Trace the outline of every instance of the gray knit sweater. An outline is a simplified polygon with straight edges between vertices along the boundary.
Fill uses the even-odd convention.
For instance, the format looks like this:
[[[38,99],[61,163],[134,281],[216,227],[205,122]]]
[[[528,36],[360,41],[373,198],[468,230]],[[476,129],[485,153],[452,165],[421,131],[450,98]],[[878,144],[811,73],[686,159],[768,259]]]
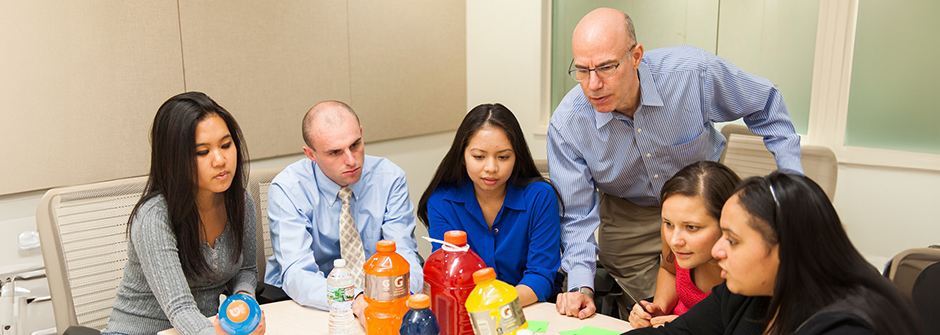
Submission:
[[[231,225],[227,224],[222,233],[215,241],[214,249],[203,241],[202,252],[209,265],[220,279],[216,281],[188,281],[183,272],[178,254],[177,243],[169,225],[166,201],[162,195],[151,198],[140,207],[132,223],[127,253],[128,259],[109,321],[102,333],[143,334],[153,334],[169,328],[176,328],[182,335],[207,334],[216,334],[207,317],[218,314],[219,296],[226,288],[231,292],[244,291],[254,293],[257,276],[255,247],[256,243],[254,202],[246,192],[245,232],[241,260],[233,263],[229,256],[234,243]]]

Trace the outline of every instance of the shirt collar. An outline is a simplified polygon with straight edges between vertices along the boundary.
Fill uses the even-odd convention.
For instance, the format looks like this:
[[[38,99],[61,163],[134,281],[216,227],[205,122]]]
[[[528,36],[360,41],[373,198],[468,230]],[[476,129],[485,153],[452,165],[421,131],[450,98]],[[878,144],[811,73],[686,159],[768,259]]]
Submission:
[[[339,200],[338,193],[341,188],[341,186],[335,183],[324,174],[317,163],[311,161],[316,178],[317,186],[321,195],[324,199],[328,199],[330,205],[332,206],[335,202]],[[365,170],[363,167],[363,173],[358,182],[348,185],[352,192],[352,197],[357,200],[360,198],[360,192],[363,188],[361,180],[362,181],[365,176]]]
[[[473,182],[468,178],[465,182],[449,189],[444,195],[444,199],[452,202],[468,204],[469,203],[478,203],[475,194]],[[524,197],[523,189],[514,185],[510,182],[507,186],[507,191],[506,196],[503,202],[503,207],[515,210],[524,211],[526,208]]]
[[[655,81],[648,64],[642,60],[638,68],[638,72],[640,81],[641,93],[641,106],[657,106],[662,107],[664,104],[661,96],[655,83]]]
[[[641,61],[637,71],[639,77],[641,101],[637,111],[644,106],[665,106],[655,84],[655,82],[648,65],[646,62]],[[615,112],[605,113],[600,113],[595,110],[595,125],[596,129],[600,129],[616,118],[622,118],[627,119],[627,117]]]

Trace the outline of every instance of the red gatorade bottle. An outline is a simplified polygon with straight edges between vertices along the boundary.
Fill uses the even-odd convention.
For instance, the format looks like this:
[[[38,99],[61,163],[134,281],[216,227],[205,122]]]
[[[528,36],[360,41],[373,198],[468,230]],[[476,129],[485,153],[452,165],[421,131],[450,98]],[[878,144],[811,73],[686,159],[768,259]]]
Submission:
[[[424,265],[424,293],[431,297],[431,310],[437,317],[441,330],[441,335],[448,335],[471,334],[473,330],[470,318],[465,305],[467,298],[475,286],[473,279],[473,272],[487,267],[479,256],[469,249],[466,232],[455,230],[446,232],[444,236],[444,241],[452,245],[445,244],[429,256]]]
[[[408,311],[406,303],[409,296],[410,278],[409,272],[410,268],[408,261],[395,252],[396,248],[394,241],[382,240],[377,242],[376,248],[377,252],[363,266],[365,275],[364,286],[364,297],[368,305],[364,312],[366,320],[366,334],[375,335],[398,334],[404,314]]]

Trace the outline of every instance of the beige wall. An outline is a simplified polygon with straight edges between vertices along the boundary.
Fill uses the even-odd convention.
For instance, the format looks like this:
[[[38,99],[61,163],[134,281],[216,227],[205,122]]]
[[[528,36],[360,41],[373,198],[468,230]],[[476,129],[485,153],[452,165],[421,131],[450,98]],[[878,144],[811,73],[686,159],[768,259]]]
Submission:
[[[234,115],[242,127],[253,159],[293,154],[301,142],[298,129],[302,114],[317,101],[335,99],[350,103],[362,117],[363,126],[373,129],[371,141],[430,134],[454,129],[462,117],[466,101],[465,2],[423,0],[399,2],[330,1],[243,2],[239,4],[160,0],[143,3],[133,2],[85,1],[64,3],[44,0],[0,3],[0,115],[0,195],[146,174],[149,162],[148,130],[156,109],[169,96],[192,89],[205,92]]]

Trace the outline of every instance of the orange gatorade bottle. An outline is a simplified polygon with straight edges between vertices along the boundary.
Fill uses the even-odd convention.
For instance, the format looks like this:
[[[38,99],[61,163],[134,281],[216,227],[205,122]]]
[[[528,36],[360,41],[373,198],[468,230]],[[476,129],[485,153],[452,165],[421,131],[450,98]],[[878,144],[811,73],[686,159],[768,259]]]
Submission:
[[[493,268],[489,267],[473,272],[473,278],[476,286],[467,299],[466,307],[472,321],[473,330],[476,335],[499,335],[508,334],[515,335],[517,331],[528,327],[515,287],[496,279],[496,274]]]
[[[398,334],[404,314],[409,310],[406,303],[409,296],[410,278],[410,266],[407,260],[395,252],[396,248],[394,241],[382,240],[377,242],[376,248],[377,252],[363,266],[365,275],[364,286],[364,297],[368,305],[364,311],[366,323],[366,334],[375,335]]]

